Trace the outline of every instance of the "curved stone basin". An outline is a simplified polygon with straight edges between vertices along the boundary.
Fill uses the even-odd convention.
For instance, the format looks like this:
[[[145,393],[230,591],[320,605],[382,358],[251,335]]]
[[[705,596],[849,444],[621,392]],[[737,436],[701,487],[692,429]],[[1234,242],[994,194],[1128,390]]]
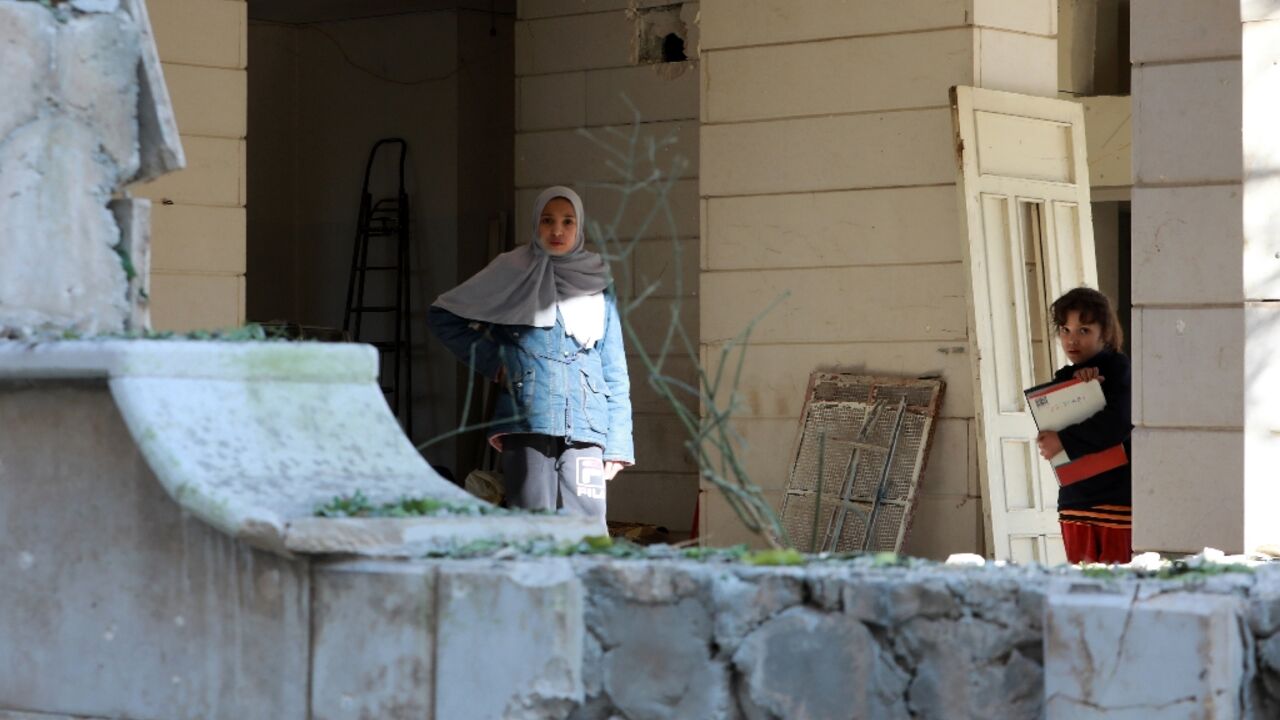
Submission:
[[[104,379],[133,439],[166,492],[185,510],[227,534],[274,553],[344,553],[386,556],[421,554],[480,539],[514,541],[542,538],[576,540],[601,531],[587,519],[556,516],[461,516],[390,519],[330,519],[314,517],[314,509],[337,496],[360,491],[375,504],[407,497],[426,497],[460,505],[486,504],[437,475],[404,435],[377,385],[377,351],[366,345],[314,343],[112,339],[45,342],[0,342],[0,380]]]

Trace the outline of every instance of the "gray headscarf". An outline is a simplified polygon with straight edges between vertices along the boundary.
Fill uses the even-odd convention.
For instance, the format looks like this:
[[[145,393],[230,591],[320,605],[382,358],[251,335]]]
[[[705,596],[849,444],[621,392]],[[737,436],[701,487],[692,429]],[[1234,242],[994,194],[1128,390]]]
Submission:
[[[533,233],[529,243],[500,255],[482,270],[455,288],[439,296],[433,304],[463,318],[495,324],[551,327],[555,325],[557,304],[578,297],[594,295],[604,290],[610,282],[607,265],[600,255],[585,249],[583,202],[571,188],[554,186],[542,191],[533,205]],[[577,237],[573,249],[561,256],[550,256],[538,243],[538,225],[545,205],[555,198],[564,198],[572,204],[577,218]],[[583,337],[571,327],[570,334]]]

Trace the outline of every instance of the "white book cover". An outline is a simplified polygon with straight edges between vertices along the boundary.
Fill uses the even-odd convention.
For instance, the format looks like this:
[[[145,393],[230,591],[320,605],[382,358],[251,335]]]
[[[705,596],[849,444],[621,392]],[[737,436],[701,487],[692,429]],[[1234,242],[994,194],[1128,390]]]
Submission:
[[[1100,381],[1094,380],[1085,382],[1074,379],[1037,386],[1025,391],[1029,409],[1040,432],[1058,431],[1083,421],[1103,409],[1106,404]],[[1064,449],[1050,460],[1052,466],[1056,468],[1071,462]]]

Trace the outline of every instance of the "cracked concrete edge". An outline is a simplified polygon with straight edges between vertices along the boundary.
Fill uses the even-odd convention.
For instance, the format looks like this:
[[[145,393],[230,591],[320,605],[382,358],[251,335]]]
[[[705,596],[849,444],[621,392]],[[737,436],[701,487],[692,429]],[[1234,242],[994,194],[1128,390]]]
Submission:
[[[446,554],[470,543],[486,541],[516,543],[538,540],[561,542],[576,542],[601,532],[596,522],[590,518],[571,516],[513,516],[443,516],[412,518],[298,518],[289,521],[285,527],[284,545],[289,551],[307,554],[352,554],[373,557],[419,557],[431,554]]]
[[[377,382],[377,351],[371,346],[362,344],[269,342],[230,342],[187,340],[104,339],[42,341],[28,340],[0,341],[0,379],[106,379],[152,377],[224,380],[260,380],[339,383]]]
[[[119,198],[111,201],[108,205],[113,214],[120,233],[120,240],[117,249],[128,278],[127,302],[129,307],[129,313],[126,319],[126,329],[133,331],[147,331],[151,328],[149,303],[150,289],[150,264],[151,200],[144,198]]]

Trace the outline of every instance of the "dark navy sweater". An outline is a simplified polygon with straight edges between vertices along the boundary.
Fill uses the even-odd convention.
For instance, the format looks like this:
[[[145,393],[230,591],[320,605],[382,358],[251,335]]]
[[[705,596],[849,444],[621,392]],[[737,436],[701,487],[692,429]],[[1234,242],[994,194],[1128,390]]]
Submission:
[[[1099,505],[1131,505],[1131,469],[1132,457],[1130,437],[1133,426],[1131,422],[1131,392],[1130,361],[1124,354],[1105,348],[1088,361],[1063,367],[1055,375],[1055,381],[1070,380],[1076,371],[1083,368],[1096,367],[1103,378],[1101,385],[1106,402],[1105,408],[1081,422],[1062,429],[1058,434],[1064,449],[1071,459],[1108,449],[1122,442],[1130,463],[1059,489],[1058,509],[1085,509]]]

